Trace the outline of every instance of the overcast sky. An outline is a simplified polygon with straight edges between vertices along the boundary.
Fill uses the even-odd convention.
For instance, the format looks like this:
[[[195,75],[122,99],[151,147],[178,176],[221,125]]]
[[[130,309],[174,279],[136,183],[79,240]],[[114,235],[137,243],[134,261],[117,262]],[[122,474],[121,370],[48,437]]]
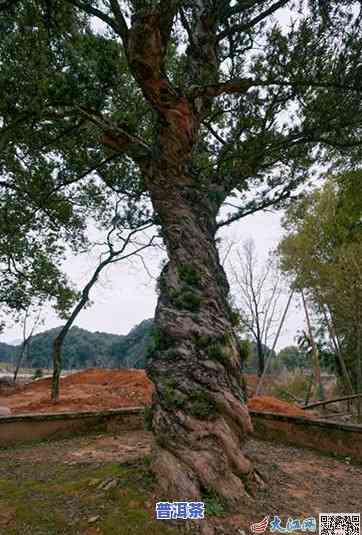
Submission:
[[[144,259],[148,267],[148,274],[140,261],[120,262],[114,265],[101,275],[100,279],[91,294],[93,305],[80,313],[75,323],[78,326],[93,331],[101,331],[119,334],[126,334],[133,327],[144,319],[153,317],[157,298],[155,287],[155,279],[159,273],[162,255],[158,250],[145,252]],[[242,245],[243,241],[252,238],[255,243],[261,265],[266,261],[269,251],[275,248],[282,235],[282,229],[280,223],[280,214],[267,212],[249,216],[219,233],[224,238],[223,242],[234,243],[233,250]],[[80,289],[88,280],[97,264],[97,255],[87,255],[69,258],[63,268]],[[301,312],[292,306],[280,338],[277,349],[293,343],[297,330],[304,326]],[[60,325],[61,322],[52,311],[45,309],[43,313],[44,323],[39,327],[38,332]],[[22,338],[21,329],[17,327],[7,329],[0,337],[0,341],[9,343]],[[231,253],[228,259],[233,259]]]

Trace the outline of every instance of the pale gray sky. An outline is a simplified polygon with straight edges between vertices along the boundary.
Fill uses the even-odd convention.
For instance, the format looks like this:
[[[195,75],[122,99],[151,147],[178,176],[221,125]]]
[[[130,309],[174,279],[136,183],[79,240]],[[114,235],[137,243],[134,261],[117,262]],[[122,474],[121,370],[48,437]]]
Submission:
[[[91,307],[81,312],[76,322],[77,326],[93,331],[103,331],[118,334],[125,334],[139,322],[154,315],[157,297],[155,289],[155,282],[145,270],[141,262],[135,259],[131,262],[120,262],[114,265],[102,274],[98,283],[91,293],[91,297],[94,303]],[[220,235],[225,241],[234,243],[234,249],[242,245],[243,241],[250,238],[254,240],[261,264],[265,261],[270,250],[275,248],[282,235],[282,229],[280,223],[280,214],[267,212],[248,216],[230,227],[223,229]],[[97,255],[84,255],[73,258],[69,258],[63,267],[80,289],[88,280],[97,263]],[[300,311],[292,306],[277,347],[281,348],[292,343],[298,329],[302,327],[304,322]],[[152,250],[145,253],[144,258],[150,273],[155,279],[159,273],[162,256],[162,252]],[[51,310],[45,309],[43,313],[44,323],[38,330],[38,332],[60,325],[61,321]],[[0,341],[9,342],[21,338],[21,329],[17,326],[7,329],[0,337]]]

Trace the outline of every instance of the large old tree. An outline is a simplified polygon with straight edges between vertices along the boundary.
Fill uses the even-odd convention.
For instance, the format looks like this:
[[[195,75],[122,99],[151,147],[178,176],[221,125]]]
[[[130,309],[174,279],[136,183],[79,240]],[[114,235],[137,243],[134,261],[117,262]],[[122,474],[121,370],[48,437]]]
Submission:
[[[156,342],[148,372],[156,387],[151,422],[156,438],[154,465],[166,498],[199,499],[205,491],[217,493],[231,509],[238,507],[259,481],[250,461],[242,454],[242,444],[251,426],[241,386],[239,348],[234,332],[235,314],[228,302],[229,287],[219,259],[216,243],[217,230],[257,210],[287,202],[309,175],[313,164],[325,162],[354,167],[360,159],[362,47],[360,2],[320,0],[1,0],[0,91],[2,192],[14,200],[27,191],[43,211],[54,199],[65,204],[65,221],[86,202],[88,218],[94,206],[106,206],[107,190],[121,192],[128,200],[135,218],[149,205],[167,247],[169,261],[160,274]]]

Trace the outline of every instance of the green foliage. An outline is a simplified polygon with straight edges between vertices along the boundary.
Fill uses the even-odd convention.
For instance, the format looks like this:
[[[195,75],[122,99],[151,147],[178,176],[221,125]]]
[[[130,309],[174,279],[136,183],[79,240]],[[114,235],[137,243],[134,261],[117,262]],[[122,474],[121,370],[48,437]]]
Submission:
[[[297,369],[293,371],[286,374],[282,374],[278,379],[278,384],[271,388],[271,394],[276,397],[287,401],[291,401],[295,402],[293,396],[298,399],[305,399],[310,382],[310,375],[303,374],[300,370]]]
[[[153,328],[153,324],[152,320],[144,320],[130,331],[127,336],[119,337],[111,346],[111,355],[114,365],[121,367],[140,368],[144,368],[149,354],[157,347],[160,347],[161,344],[167,345],[165,339],[157,329]]]
[[[199,288],[201,285],[201,277],[199,273],[190,265],[186,265],[184,264],[178,268],[179,275],[182,282],[189,286]]]
[[[34,373],[32,377],[33,380],[39,379],[39,378],[43,377],[43,373],[42,369],[38,368],[34,371]]]
[[[231,307],[229,313],[229,318],[232,326],[233,326],[236,328],[240,327],[241,323],[241,317],[240,312],[238,309]]]
[[[193,335],[193,338],[195,345],[197,348],[202,350],[207,348],[210,344],[212,340],[212,338],[210,336],[206,335],[200,335],[197,333]]]
[[[200,296],[194,291],[187,288],[189,287],[183,287],[182,289],[177,291],[173,291],[171,295],[172,303],[179,309],[184,309],[196,313],[199,311],[201,304],[202,300]]]
[[[221,496],[217,492],[212,489],[208,489],[203,491],[202,495],[202,499],[205,504],[205,513],[206,517],[212,516],[221,517],[225,516],[227,512],[227,508],[226,507],[225,502]]]
[[[18,352],[18,348],[12,345],[0,342],[0,362],[9,363],[14,361],[16,357]]]
[[[100,129],[82,117],[76,117],[80,107],[99,112],[106,105],[114,122],[127,121],[140,126],[144,110],[137,116],[142,107],[141,99],[137,98],[131,103],[121,97],[121,104],[111,111],[107,103],[121,87],[129,96],[132,84],[125,74],[121,48],[116,41],[91,32],[87,20],[71,7],[57,0],[55,4],[36,2],[18,2],[15,10],[1,11],[0,75],[0,171],[0,308],[16,315],[30,305],[49,301],[64,319],[77,298],[71,283],[58,267],[63,264],[65,252],[77,253],[88,249],[87,226],[91,219],[94,225],[107,225],[107,219],[114,200],[114,190],[128,165],[114,165],[110,162],[102,167],[104,182],[96,181],[88,171],[110,155],[99,144]],[[147,217],[143,201],[137,203],[137,210],[130,200],[131,213]],[[134,193],[140,187],[128,172],[127,181]],[[79,177],[88,177],[83,183]],[[113,189],[107,189],[106,183],[111,185]]]
[[[184,407],[185,400],[185,396],[176,388],[177,384],[175,380],[169,379],[164,382],[162,393],[167,407],[176,409]]]
[[[244,340],[239,340],[239,348],[241,360],[245,365],[249,360],[251,356],[252,351],[251,344],[250,340],[246,339],[242,339]]]
[[[229,361],[226,348],[223,344],[219,342],[215,342],[215,343],[210,344],[207,349],[207,353],[208,357],[212,360],[216,360],[223,364],[224,366],[228,364]]]
[[[242,366],[243,370],[247,373],[257,373],[259,368],[258,351],[256,343],[249,340],[245,342],[246,348],[248,345],[248,357],[245,363],[242,359]],[[272,354],[272,359],[270,368],[267,373],[271,373],[274,368],[274,363],[277,363],[276,354],[274,351]],[[268,357],[271,353],[271,349],[267,346],[263,344],[262,346],[263,354]]]
[[[5,3],[1,8],[0,77],[0,166],[2,178],[0,188],[0,274],[0,304],[16,312],[30,302],[48,297],[64,312],[63,290],[72,287],[57,267],[62,263],[65,243],[76,253],[87,245],[87,225],[89,221],[106,227],[109,222],[109,200],[119,193],[126,198],[132,222],[153,215],[148,200],[147,181],[141,169],[149,168],[141,149],[149,146],[153,164],[168,161],[159,140],[169,136],[159,136],[159,112],[154,97],[147,96],[142,58],[129,66],[130,56],[122,44],[120,28],[109,2],[103,13],[100,31],[92,2],[19,0]],[[214,218],[227,197],[234,194],[238,208],[231,215],[241,216],[268,205],[280,206],[305,180],[312,165],[320,163],[353,164],[361,160],[360,136],[361,102],[358,90],[361,50],[360,21],[348,1],[308,2],[303,11],[291,10],[292,22],[287,28],[274,25],[268,10],[261,21],[259,2],[217,10],[209,3],[203,16],[213,19],[212,34],[204,36],[215,51],[215,61],[206,61],[186,32],[173,31],[181,20],[192,28],[199,27],[197,11],[190,2],[179,2],[167,23],[160,16],[160,23],[171,26],[163,34],[162,77],[173,85],[171,93],[180,99],[175,108],[179,116],[179,103],[194,102],[194,87],[229,79],[245,79],[246,73],[256,81],[252,88],[242,87],[239,93],[221,92],[220,98],[212,99],[207,92],[207,105],[201,105],[202,121],[197,121],[186,172],[193,182],[187,186],[187,197],[200,201],[200,214],[209,216],[211,204]],[[104,133],[118,135],[120,130],[141,141],[137,148],[125,143],[126,154],[116,154],[105,142]],[[130,2],[133,23],[145,20],[150,9],[158,9],[157,2]],[[200,283],[199,276],[188,269],[183,274],[187,283],[195,287]],[[193,297],[185,305],[194,311],[198,308]],[[238,31],[238,19],[245,21],[246,31]],[[163,127],[175,128],[169,116]],[[185,187],[170,181],[170,187]],[[184,155],[180,154],[181,174]],[[359,177],[351,175],[351,183]],[[251,189],[257,193],[250,199]]]
[[[217,411],[215,402],[206,389],[200,389],[193,392],[190,396],[190,413],[194,416],[201,419],[213,419],[216,415]]]
[[[150,406],[145,406],[143,411],[144,421],[144,429],[147,431],[152,431],[152,422],[153,414],[152,407]]]
[[[307,353],[296,346],[288,346],[279,351],[277,358],[281,365],[285,367],[288,371],[292,371],[296,369],[305,369],[310,367],[310,361],[309,357]]]
[[[145,320],[130,331],[127,336],[98,332],[92,332],[73,326],[64,342],[63,355],[64,369],[81,368],[98,366],[113,367],[144,368],[147,360],[148,351],[153,347],[152,330],[152,320]],[[28,367],[37,368],[48,368],[52,366],[51,357],[53,340],[59,331],[58,327],[33,336],[29,349],[29,360],[23,363]],[[11,346],[7,344],[0,343],[0,361],[7,362],[15,362],[20,346]]]

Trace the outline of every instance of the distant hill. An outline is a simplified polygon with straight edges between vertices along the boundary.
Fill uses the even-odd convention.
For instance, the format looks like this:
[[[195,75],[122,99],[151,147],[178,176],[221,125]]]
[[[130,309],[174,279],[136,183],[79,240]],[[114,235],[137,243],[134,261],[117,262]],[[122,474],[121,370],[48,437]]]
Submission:
[[[148,319],[143,321],[132,329],[126,336],[120,338],[120,340],[113,343],[111,349],[111,355],[114,366],[118,367],[137,368],[144,368],[146,364],[147,354],[151,349],[153,342],[152,330],[153,328],[153,319]]]
[[[93,367],[138,368],[145,368],[147,355],[152,346],[153,340],[152,333],[153,319],[146,319],[136,326],[126,335],[118,335],[101,332],[92,332],[75,326],[71,328],[66,338],[63,349],[63,369],[79,369]],[[40,368],[49,368],[53,365],[51,361],[52,341],[61,328],[54,328],[38,334],[33,337],[29,350],[29,358],[23,362],[23,367]],[[0,342],[0,362],[14,362],[22,344],[14,346]],[[256,373],[257,365],[257,360],[255,348],[255,344],[251,343],[251,354],[244,368],[246,372]]]
[[[0,362],[12,362],[15,357],[17,350],[16,346],[5,343],[0,343]]]
[[[133,367],[142,368],[145,364],[145,356],[152,339],[151,332],[153,320],[149,319],[142,322],[131,330],[128,335],[118,335],[101,332],[92,332],[75,326],[71,328],[66,338],[63,349],[63,369],[95,367]],[[29,356],[22,364],[27,367],[38,368],[51,368],[51,354],[53,340],[61,328],[54,328],[35,335],[30,343]],[[0,342],[0,362],[14,362],[21,348],[21,344],[15,346]]]

